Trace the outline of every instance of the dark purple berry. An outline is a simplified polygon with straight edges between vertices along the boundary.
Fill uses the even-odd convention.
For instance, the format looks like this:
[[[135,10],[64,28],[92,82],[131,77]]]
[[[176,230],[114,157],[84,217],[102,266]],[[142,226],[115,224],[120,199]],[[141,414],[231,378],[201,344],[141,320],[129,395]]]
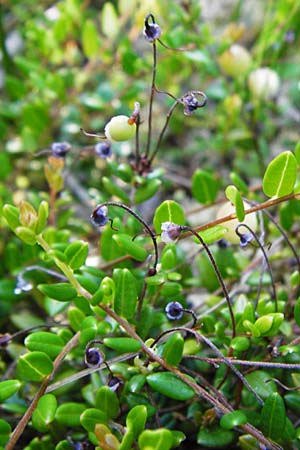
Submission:
[[[148,42],[153,43],[155,40],[160,38],[161,34],[161,29],[157,23],[155,23],[155,20],[153,15],[152,14],[148,14],[145,19],[145,26],[144,31],[143,33],[145,38]],[[149,22],[150,17],[152,21],[152,23],[149,23]]]
[[[95,208],[90,217],[91,222],[96,226],[104,226],[108,221],[107,212],[107,208],[108,207],[99,205]]]
[[[98,367],[104,361],[103,354],[99,349],[95,348],[90,348],[86,350],[85,355],[85,362],[87,366],[92,367]]]
[[[182,306],[179,302],[171,302],[167,304],[165,310],[167,316],[169,320],[180,320],[182,317],[184,312],[184,308]]]
[[[64,158],[71,148],[71,145],[67,142],[53,142],[51,146],[51,150],[54,157],[60,158]]]
[[[111,391],[117,391],[123,384],[123,380],[120,379],[114,376],[112,376],[109,380],[107,384]]]
[[[100,142],[95,145],[95,151],[98,156],[102,158],[106,158],[110,156],[111,156],[112,152],[111,143],[108,141],[103,141],[105,142]]]

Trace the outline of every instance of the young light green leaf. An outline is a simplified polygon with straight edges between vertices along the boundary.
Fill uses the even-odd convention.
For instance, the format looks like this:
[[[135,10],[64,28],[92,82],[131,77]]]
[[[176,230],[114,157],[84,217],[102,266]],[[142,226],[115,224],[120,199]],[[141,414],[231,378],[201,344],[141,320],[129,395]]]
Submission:
[[[239,222],[243,222],[243,221],[245,217],[245,213],[244,204],[240,193],[238,189],[233,185],[228,185],[225,191],[225,194],[228,200],[234,205],[236,214]]]
[[[138,441],[139,446],[140,450],[167,450],[171,449],[173,442],[173,437],[171,431],[167,429],[161,428],[162,429],[150,430],[144,430],[140,435]]]
[[[80,417],[80,421],[82,426],[89,432],[93,432],[97,423],[102,423],[107,424],[108,420],[107,415],[102,411],[98,409],[94,408],[90,408],[84,410]]]
[[[272,160],[268,166],[264,175],[263,182],[263,190],[265,194],[269,197],[281,197],[292,193],[296,181],[297,173],[297,162],[295,157],[293,153],[288,151],[282,153]]]
[[[77,270],[78,269],[84,264],[88,254],[88,248],[89,250],[88,244],[87,242],[79,241],[74,241],[76,242],[72,242],[65,250],[64,253],[66,257],[68,264],[73,270]]]
[[[172,373],[168,372],[159,372],[157,373],[153,373],[147,376],[147,382],[152,389],[170,398],[177,400],[187,400],[191,399],[194,395],[194,390],[188,385],[181,380]]]
[[[139,436],[140,433],[144,430],[147,418],[147,409],[145,405],[138,405],[136,406],[130,410],[126,418],[126,424],[127,428],[131,430],[135,438]]]
[[[185,222],[184,212],[182,208],[179,204],[172,200],[166,200],[156,209],[153,221],[154,226],[156,233],[161,233],[161,224],[165,222],[170,222],[174,223],[178,225],[183,225]]]
[[[206,204],[213,203],[216,197],[218,190],[218,185],[217,181],[214,176],[210,173],[201,169],[197,169],[194,173],[192,177],[192,193],[193,197],[201,203]]]
[[[55,396],[51,394],[47,394],[42,396],[39,401],[37,407],[34,411],[32,417],[32,424],[34,428],[41,432],[45,432],[48,431],[50,425],[54,420],[57,407],[57,401]]]
[[[100,41],[97,29],[95,23],[90,19],[89,19],[84,22],[82,32],[82,45],[84,53],[85,54],[87,58],[92,58],[97,55],[100,56]]]

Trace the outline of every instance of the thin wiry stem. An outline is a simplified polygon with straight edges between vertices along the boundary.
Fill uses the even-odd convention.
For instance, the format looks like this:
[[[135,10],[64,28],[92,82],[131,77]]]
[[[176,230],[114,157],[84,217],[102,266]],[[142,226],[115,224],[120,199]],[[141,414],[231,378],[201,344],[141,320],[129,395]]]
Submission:
[[[143,226],[147,231],[152,240],[154,248],[155,256],[153,267],[154,272],[153,275],[156,273],[156,269],[158,262],[158,249],[156,237],[155,235],[149,226],[144,220],[144,219],[135,212],[129,207],[124,204],[116,202],[110,201],[103,203],[99,205],[97,205],[97,208],[100,208],[104,206],[113,206],[122,208],[138,220]]]
[[[208,246],[202,238],[200,234],[199,234],[191,228],[187,226],[181,226],[181,230],[189,231],[191,233],[198,239],[205,250],[209,258],[214,270],[220,284],[222,288],[224,296],[226,300],[228,307],[231,319],[232,327],[232,337],[233,339],[236,335],[236,325],[233,311],[229,295],[222,276],[217,265],[215,260]]]
[[[149,153],[151,144],[152,130],[152,113],[153,103],[155,91],[156,68],[157,66],[157,59],[156,44],[154,40],[153,45],[153,58],[152,75],[152,79],[150,97],[149,102],[148,123],[148,132],[146,148],[145,152],[145,156],[147,157]]]
[[[268,362],[262,361],[251,361],[232,358],[227,358],[231,364],[255,367],[259,367],[263,368],[293,370],[300,370],[300,364],[292,363],[291,364],[287,363]],[[193,355],[184,355],[184,358],[195,359],[200,361],[204,361],[211,364],[215,364],[224,363],[224,358],[210,358]]]
[[[239,232],[240,227],[245,227],[251,234],[259,246],[263,254],[265,261],[267,265],[268,269],[271,279],[271,284],[273,292],[273,296],[275,304],[275,310],[277,313],[278,309],[278,304],[276,291],[275,284],[273,276],[271,267],[265,250],[258,237],[254,231],[246,224],[244,223],[240,223],[236,228],[236,232],[239,236],[243,235]]]

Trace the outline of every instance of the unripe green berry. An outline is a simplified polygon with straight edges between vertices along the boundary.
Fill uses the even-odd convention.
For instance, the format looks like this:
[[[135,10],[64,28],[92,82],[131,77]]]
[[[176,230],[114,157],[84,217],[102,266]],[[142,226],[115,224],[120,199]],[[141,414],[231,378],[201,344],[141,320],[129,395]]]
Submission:
[[[236,78],[241,77],[246,75],[250,68],[252,63],[252,59],[250,54],[247,49],[237,44],[234,44],[219,57],[218,61],[222,71],[226,75]]]
[[[255,70],[251,72],[248,79],[248,83],[249,89],[253,97],[263,100],[269,100],[276,97],[278,95],[280,87],[280,79],[276,71],[266,67],[262,67]]]
[[[229,242],[233,244],[240,244],[240,237],[236,233],[236,228],[240,223],[237,218],[232,220],[227,221],[222,224],[228,231],[224,234],[223,238]],[[229,202],[227,202],[219,208],[216,218],[220,219],[224,217],[235,213],[235,207]],[[252,231],[256,233],[257,227],[257,219],[255,213],[250,213],[245,216],[243,223],[249,226]],[[245,227],[241,226],[239,229],[239,233],[243,234],[243,233],[247,234],[250,231]],[[244,202],[244,209],[246,210],[250,208],[250,206]]]
[[[114,117],[105,125],[105,134],[107,138],[112,141],[126,141],[133,138],[135,136],[136,128],[136,123],[130,124],[128,121],[130,118],[124,115],[119,115]]]

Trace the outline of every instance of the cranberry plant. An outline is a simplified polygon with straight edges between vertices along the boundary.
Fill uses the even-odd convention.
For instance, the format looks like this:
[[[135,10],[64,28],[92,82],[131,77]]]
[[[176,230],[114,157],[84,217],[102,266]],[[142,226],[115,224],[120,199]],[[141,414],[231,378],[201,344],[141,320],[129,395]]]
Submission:
[[[161,450],[193,448],[300,449],[299,404],[300,335],[299,180],[300,147],[297,133],[283,134],[292,128],[293,99],[284,91],[280,75],[293,80],[293,62],[280,72],[279,60],[294,54],[285,44],[299,38],[298,5],[272,4],[266,13],[265,26],[250,39],[238,19],[224,30],[220,39],[213,36],[213,26],[203,20],[198,2],[154,8],[155,14],[137,6],[133,20],[129,17],[135,2],[118,2],[118,14],[112,3],[106,2],[101,11],[101,33],[97,29],[92,9],[73,1],[64,1],[46,11],[37,10],[37,23],[23,24],[22,33],[29,38],[26,58],[18,55],[13,68],[8,68],[9,54],[4,51],[7,78],[3,129],[7,136],[6,151],[1,157],[2,218],[1,320],[0,443],[1,448],[51,449],[94,448],[101,450]],[[38,74],[38,59],[32,50],[39,41],[41,54],[58,72]],[[15,17],[20,21],[27,13],[14,6]],[[16,71],[22,72],[26,85],[20,86]],[[82,74],[69,66],[86,67]],[[286,109],[279,104],[282,95],[286,100]],[[123,70],[108,75],[119,64]],[[74,105],[66,100],[69,91]],[[286,83],[292,92],[294,81]],[[22,97],[22,113],[17,112]],[[12,118],[17,136],[13,136]],[[103,61],[98,58],[101,46]]]

